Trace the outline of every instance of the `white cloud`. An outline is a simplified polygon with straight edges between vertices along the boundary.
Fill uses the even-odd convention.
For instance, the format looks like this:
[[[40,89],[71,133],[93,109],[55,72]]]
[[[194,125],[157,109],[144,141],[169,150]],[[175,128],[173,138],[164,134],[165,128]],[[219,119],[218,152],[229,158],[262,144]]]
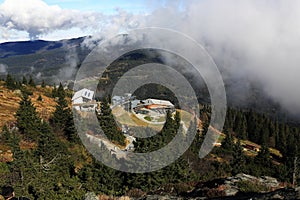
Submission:
[[[75,30],[79,34],[85,34],[81,30],[89,29],[90,34],[94,34],[94,38],[98,39],[113,36],[121,31],[132,28],[132,24],[137,24],[133,27],[154,26],[173,29],[183,32],[203,44],[221,68],[227,70],[226,79],[238,80],[240,84],[248,84],[243,82],[249,80],[261,84],[264,91],[281,104],[292,111],[300,112],[300,95],[299,91],[300,81],[298,77],[300,73],[300,1],[290,0],[281,1],[277,0],[225,0],[197,0],[175,1],[167,0],[163,7],[158,8],[146,16],[133,14],[119,10],[118,14],[107,16],[97,13],[76,11],[48,5],[41,0],[6,0],[0,7],[0,28],[2,37],[7,37],[15,31],[26,31],[32,39],[39,36],[43,37],[55,32],[55,38],[63,37],[66,30]],[[236,92],[247,93],[244,87],[237,87]],[[94,45],[90,39],[85,41],[85,46]],[[155,3],[154,7],[161,5]],[[65,35],[72,38],[71,34]]]
[[[75,27],[83,29],[90,27],[97,27],[99,22],[105,17],[99,13],[91,12],[82,12],[74,10],[63,9],[56,5],[51,6],[47,4],[41,0],[28,0],[24,1],[14,0],[5,0],[0,6],[0,25],[5,32],[1,30],[3,36],[8,37],[9,31],[13,30],[22,31],[26,31],[31,39],[35,39],[40,36],[51,33],[57,30],[67,30]]]
[[[6,74],[7,72],[7,70],[8,66],[4,64],[1,64],[0,62],[0,74]]]
[[[184,13],[175,6],[172,7],[168,6],[157,10],[154,14],[149,16],[149,24],[176,29],[189,35],[206,46],[214,59],[218,63],[219,67],[228,71],[228,79],[234,79],[239,80],[238,84],[243,84],[249,79],[253,82],[261,84],[263,91],[291,111],[300,113],[300,95],[299,91],[300,81],[299,77],[300,71],[300,1],[288,0],[283,1],[277,0],[228,0],[224,1],[216,0],[192,0],[186,2]],[[236,90],[236,92],[248,94],[244,87],[242,90]]]

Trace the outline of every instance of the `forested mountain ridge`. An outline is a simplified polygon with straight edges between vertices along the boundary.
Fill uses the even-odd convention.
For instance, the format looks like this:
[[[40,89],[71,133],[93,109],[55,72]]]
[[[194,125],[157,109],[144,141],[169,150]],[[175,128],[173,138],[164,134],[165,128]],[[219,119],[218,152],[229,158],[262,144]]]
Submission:
[[[134,197],[147,194],[157,194],[162,189],[169,194],[180,196],[188,195],[206,181],[235,175],[241,172],[258,176],[272,176],[283,182],[292,183],[294,168],[294,162],[299,153],[297,146],[299,142],[299,127],[293,126],[250,110],[244,110],[228,109],[225,126],[223,132],[226,137],[222,141],[222,146],[213,150],[205,159],[199,159],[198,152],[208,126],[210,115],[210,105],[202,106],[200,112],[203,132],[199,130],[193,143],[188,151],[174,163],[158,171],[144,174],[136,174],[124,173],[107,167],[93,158],[85,149],[76,134],[69,102],[70,91],[65,91],[60,83],[59,87],[48,86],[44,83],[37,87],[32,77],[25,77],[20,80],[8,75],[5,82],[1,82],[2,94],[17,95],[12,101],[18,101],[18,106],[8,114],[15,123],[11,126],[4,126],[1,132],[0,148],[4,152],[11,151],[11,159],[0,161],[0,186],[9,184],[15,187],[17,193],[35,199],[81,199],[87,192],[91,191],[97,194],[118,196],[125,195]],[[135,144],[138,152],[147,152],[146,146],[150,149],[154,149],[167,143],[174,135],[174,131],[178,125],[178,120],[168,118],[168,124],[156,137],[149,140],[138,140]],[[261,145],[260,151],[249,156],[243,149],[243,145],[248,139]],[[48,105],[51,112],[44,119],[38,108],[40,101],[42,108],[46,106],[43,101]],[[212,197],[224,196],[223,192],[212,193],[209,189],[197,195]],[[275,157],[268,147],[278,148],[281,152],[283,157]],[[106,108],[106,113],[110,115],[110,111]],[[116,126],[112,124],[107,126]]]
[[[4,77],[7,72],[17,77],[20,77],[24,75],[32,75],[34,79],[40,81],[44,80],[50,83],[57,83],[69,80],[73,80],[76,72],[81,63],[90,51],[80,44],[84,41],[85,37],[66,40],[54,41],[45,41],[41,40],[31,41],[9,42],[0,44],[0,63],[3,68],[0,73],[0,77]]]
[[[65,45],[70,45],[75,46],[80,44],[84,39],[84,37],[80,37],[82,38],[76,38],[68,40],[52,41],[51,41],[38,40],[30,41],[8,42],[0,44],[0,58],[6,58],[16,56],[33,54],[38,53],[45,51],[48,51],[61,48]]]
[[[4,43],[0,44],[0,62],[1,68],[0,73],[0,77],[5,78],[6,72],[19,77],[26,75],[32,75],[34,79],[41,81],[44,80],[48,83],[54,83],[73,81],[80,66],[92,49],[86,48],[84,41],[89,37],[83,37],[66,40],[56,41],[36,41],[14,42]],[[257,112],[261,111],[266,114],[275,115],[287,121],[299,122],[299,116],[291,115],[275,101],[266,94],[256,82],[244,83],[250,87],[246,95],[243,93],[244,89],[242,88],[237,92],[236,87],[243,87],[239,81],[229,79],[225,79],[225,85],[228,102],[231,107],[240,107],[254,110]],[[114,71],[110,76],[122,75],[128,68],[123,66],[134,66],[151,62],[164,64],[168,65],[165,58],[158,52],[151,50],[140,51],[132,52],[128,55],[124,55],[113,63],[110,68]],[[209,95],[203,89],[203,83],[188,76],[188,80],[191,80],[192,85],[198,85],[197,94],[201,103],[205,103],[209,102]],[[226,69],[220,67],[220,71],[226,75]],[[109,77],[110,79],[115,77]]]

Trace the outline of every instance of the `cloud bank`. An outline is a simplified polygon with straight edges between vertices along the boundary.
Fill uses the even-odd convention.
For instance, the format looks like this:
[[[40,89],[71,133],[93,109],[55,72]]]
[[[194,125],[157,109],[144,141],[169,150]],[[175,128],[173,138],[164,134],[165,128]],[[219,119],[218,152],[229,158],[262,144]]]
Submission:
[[[37,39],[39,36],[53,32],[57,30],[67,30],[75,27],[78,28],[83,29],[91,27],[97,27],[100,20],[102,20],[103,16],[102,14],[93,12],[81,12],[74,10],[63,9],[56,5],[51,6],[47,4],[41,0],[28,0],[24,1],[16,0],[5,0],[0,6],[0,26],[2,26],[2,37],[7,38],[9,37],[9,32],[14,30],[19,31],[24,31],[28,33],[30,39]]]
[[[228,0],[224,1],[218,0],[195,0],[191,1],[183,1],[186,3],[180,7],[174,3],[156,10],[153,14],[148,16],[148,25],[171,28],[185,33],[204,45],[215,61],[222,72],[225,80],[236,80],[236,88],[233,88],[236,93],[243,93],[246,98],[247,93],[250,88],[249,81],[261,86],[264,92],[291,112],[300,113],[300,91],[299,93],[300,80],[299,76],[300,72],[300,1],[288,0],[283,1],[277,0]]]
[[[49,6],[41,0],[28,0],[24,1],[14,0],[5,0],[0,7],[0,24],[1,36],[7,36],[12,31],[24,31],[28,33],[31,39],[59,30],[68,30],[75,27],[92,29],[91,33],[93,37],[84,41],[84,45],[92,48],[96,44],[92,41],[112,37],[117,33],[124,32],[133,28],[154,26],[173,29],[185,33],[200,43],[204,45],[215,61],[222,72],[224,79],[233,81],[236,87],[232,88],[232,93],[243,93],[246,100],[248,91],[251,87],[251,83],[259,84],[264,92],[291,112],[300,113],[300,94],[299,90],[300,82],[300,1],[292,0],[225,0],[204,0],[166,1],[163,5],[157,1],[150,1],[149,6],[154,6],[155,10],[147,15],[137,15],[122,11],[115,15],[107,16],[100,13],[81,12],[72,10],[63,9],[57,6]]]

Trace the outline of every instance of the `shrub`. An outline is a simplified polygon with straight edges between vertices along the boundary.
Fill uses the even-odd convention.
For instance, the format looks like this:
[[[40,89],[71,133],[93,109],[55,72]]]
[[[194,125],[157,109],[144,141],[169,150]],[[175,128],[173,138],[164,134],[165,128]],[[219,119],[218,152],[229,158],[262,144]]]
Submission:
[[[245,180],[246,181],[241,181],[237,183],[237,186],[241,192],[246,192],[244,193],[253,192],[257,192],[255,193],[266,191],[269,189],[264,185],[260,183],[256,182],[249,181]]]
[[[146,195],[147,194],[140,189],[135,188],[133,189],[132,189],[127,192],[126,191],[126,196],[128,196],[134,198],[138,198],[142,197]]]
[[[144,119],[148,121],[152,121],[152,118],[149,116],[145,116]]]

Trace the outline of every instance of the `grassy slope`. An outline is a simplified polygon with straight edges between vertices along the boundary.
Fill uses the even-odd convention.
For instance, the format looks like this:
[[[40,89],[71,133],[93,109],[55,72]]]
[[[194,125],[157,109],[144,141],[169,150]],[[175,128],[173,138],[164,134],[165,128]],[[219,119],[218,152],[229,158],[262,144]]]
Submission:
[[[4,82],[0,82],[0,112],[1,110],[0,117],[0,126],[1,128],[6,124],[10,122],[14,122],[15,120],[15,116],[14,116],[19,106],[19,103],[21,99],[21,96],[20,91],[17,90],[13,91],[9,90],[4,86]],[[47,87],[46,88],[42,88],[38,85],[37,88],[33,88],[29,89],[33,91],[33,93],[30,97],[33,103],[37,109],[37,111],[42,118],[44,119],[48,119],[51,115],[51,114],[55,109],[56,101],[52,98],[48,97],[51,92],[51,88]],[[41,95],[43,100],[41,101],[37,101],[39,95]]]
[[[19,106],[19,103],[21,99],[20,91],[13,91],[9,90],[5,87],[4,82],[0,82],[0,127],[2,130],[2,127],[10,122],[15,122],[15,114]],[[51,87],[42,88],[38,85],[37,88],[29,88],[34,92],[30,97],[38,112],[41,118],[48,120],[52,113],[55,109],[56,101],[52,98],[48,97],[51,93]],[[131,115],[129,117],[128,113],[118,106],[117,108],[113,109],[113,113],[115,116],[117,121],[133,126],[150,126],[148,124],[138,119]],[[189,120],[192,117],[188,113],[184,111],[180,111],[182,119],[187,127],[189,126]],[[34,148],[35,144],[31,144],[24,141],[21,141],[20,145],[22,149],[29,149]],[[269,149],[272,153],[280,157],[282,156],[278,150],[274,149]],[[151,128],[158,130],[162,129],[162,125],[150,125]],[[249,141],[240,141],[244,144],[250,144],[256,146],[260,149],[260,146]],[[222,133],[216,131],[217,134],[221,134],[218,142],[220,142],[224,139],[225,135]],[[252,152],[244,152],[249,156],[254,156],[258,153]],[[0,146],[0,150],[4,152],[8,150],[6,146]],[[43,96],[42,97],[43,101],[37,101],[39,95]],[[201,122],[198,127],[201,129]]]

